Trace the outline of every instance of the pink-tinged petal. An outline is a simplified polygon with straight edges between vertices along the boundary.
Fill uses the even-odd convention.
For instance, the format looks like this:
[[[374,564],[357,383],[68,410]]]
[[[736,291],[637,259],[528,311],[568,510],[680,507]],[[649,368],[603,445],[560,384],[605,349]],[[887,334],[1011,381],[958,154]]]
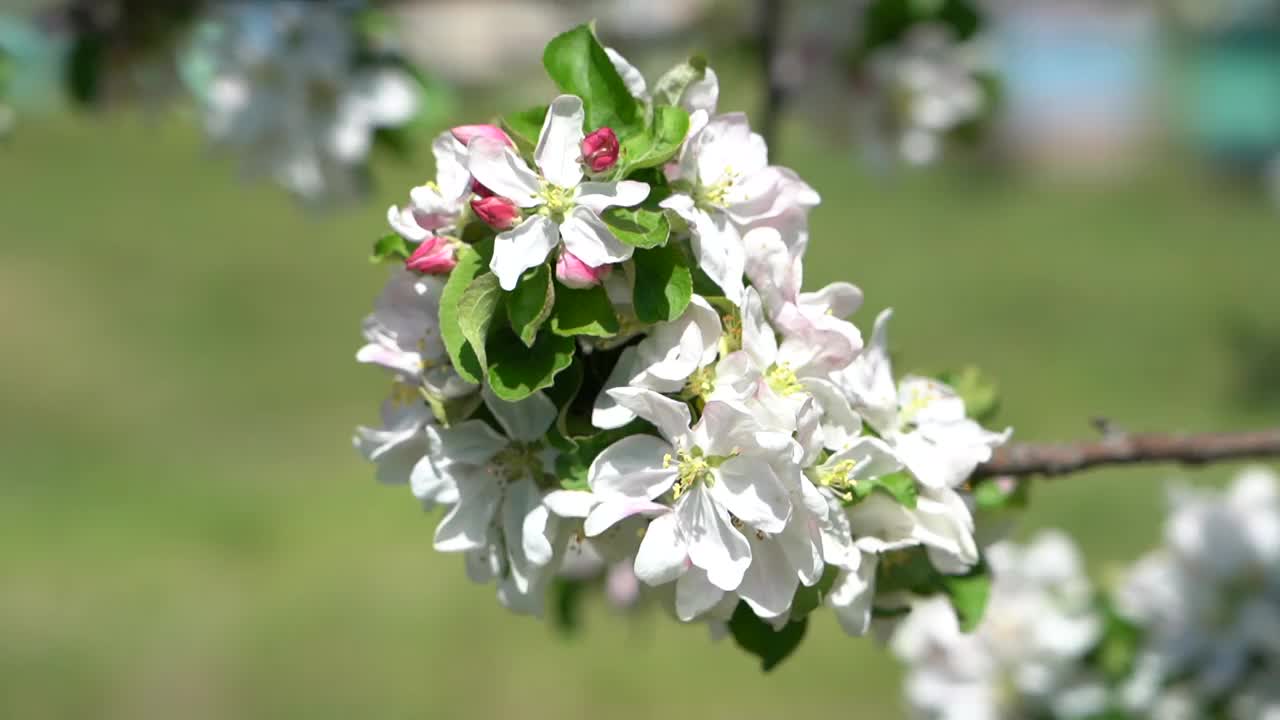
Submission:
[[[634,248],[618,240],[600,218],[592,211],[585,207],[580,206],[573,208],[560,226],[561,239],[569,250],[583,262],[591,266],[601,266],[625,261],[633,256]]]
[[[846,282],[837,282],[830,284],[815,292],[798,294],[797,303],[808,312],[819,314],[829,314],[837,318],[846,318],[854,313],[862,306],[864,297],[862,291],[856,286]]]
[[[560,237],[559,231],[553,221],[543,215],[533,215],[518,226],[497,236],[490,268],[498,276],[502,289],[509,291],[514,289],[525,270],[542,264],[553,248],[558,244]]]
[[[618,161],[620,146],[617,136],[610,127],[602,127],[590,133],[583,139],[580,150],[583,161],[592,173],[602,173],[614,167]]]
[[[427,274],[447,274],[457,265],[454,244],[444,237],[433,236],[424,240],[405,262],[406,269]]]
[[[488,197],[478,197],[472,200],[470,204],[472,209],[480,220],[495,230],[502,231],[508,230],[518,224],[521,218],[521,211],[514,201],[502,196],[492,195]]]
[[[530,208],[542,203],[538,196],[541,190],[540,180],[510,148],[489,138],[480,137],[473,140],[469,148],[468,166],[472,175],[486,187],[495,193],[506,197],[522,208]]]
[[[578,289],[583,289],[598,286],[610,272],[613,266],[607,265],[594,267],[584,262],[570,251],[566,249],[559,254],[555,269],[555,274],[558,281],[567,287]]]
[[[667,513],[653,519],[648,525],[636,556],[634,566],[636,576],[647,585],[656,586],[676,580],[689,567],[686,541],[680,533],[675,513]]]
[[[478,137],[488,138],[514,148],[515,144],[506,132],[496,125],[488,124],[460,125],[449,130],[454,138],[464,146],[469,146],[472,140]]]
[[[571,95],[561,95],[554,100],[549,107],[534,154],[535,162],[548,182],[558,187],[567,189],[575,187],[582,181],[581,146],[584,139],[583,125],[585,114],[582,101],[579,97]],[[498,189],[486,181],[491,188]]]
[[[759,149],[752,141],[749,123],[744,113],[729,113],[711,118],[698,134],[689,140],[689,149],[696,163],[698,180],[705,184],[715,184],[720,182],[731,172],[737,174],[754,172],[757,166],[763,166],[765,159],[757,157]]]
[[[807,211],[819,204],[820,199],[816,192],[788,168],[769,166],[747,176],[733,186],[728,212],[736,221],[745,224],[763,219],[774,218],[793,210]]]
[[[647,501],[656,498],[670,488],[676,477],[676,468],[664,466],[664,459],[674,453],[671,445],[659,438],[649,435],[634,435],[622,439],[608,447],[595,458],[588,471],[588,481],[592,491],[601,501],[614,500]]]
[[[360,348],[356,355],[356,361],[362,363],[373,364],[410,375],[415,374],[421,370],[421,356],[414,352],[405,352],[390,348],[380,344],[370,343]]]
[[[623,181],[619,182],[585,182],[579,185],[574,200],[577,205],[586,207],[598,214],[611,207],[632,207],[642,202],[649,196],[650,188],[646,183],[635,181]]]
[[[413,242],[420,242],[429,236],[429,232],[418,223],[412,208],[406,208],[402,209],[393,205],[388,210],[387,217],[388,223],[394,231],[406,240]]]
[[[585,534],[589,537],[594,537],[606,531],[624,519],[637,515],[659,515],[669,511],[669,507],[650,501],[618,500],[608,500],[596,506],[585,520],[583,528]]]

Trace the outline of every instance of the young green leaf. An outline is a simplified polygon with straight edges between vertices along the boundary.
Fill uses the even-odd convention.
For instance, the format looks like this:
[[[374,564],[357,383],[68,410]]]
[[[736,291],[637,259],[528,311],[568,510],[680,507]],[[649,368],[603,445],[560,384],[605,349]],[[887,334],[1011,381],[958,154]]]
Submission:
[[[492,250],[492,241],[487,241],[474,246],[462,244],[457,251],[457,265],[450,274],[441,295],[439,319],[442,339],[455,371],[464,379],[473,383],[479,383],[484,373],[484,369],[475,350],[464,336],[459,322],[458,305],[462,296],[472,281],[482,273],[487,272],[488,256]]]
[[[686,90],[691,84],[703,80],[706,74],[707,64],[706,59],[700,56],[693,56],[687,61],[672,68],[661,76],[654,87],[652,98],[655,105],[678,105]]]
[[[463,336],[474,350],[482,368],[488,365],[486,353],[486,341],[493,318],[499,308],[503,295],[497,276],[491,273],[486,273],[475,278],[464,291],[457,304],[457,319]]]
[[[882,491],[895,499],[899,504],[912,509],[916,508],[918,497],[918,486],[916,480],[909,472],[898,472],[876,478],[870,481],[874,488]]]
[[[509,114],[500,119],[503,128],[522,150],[531,151],[537,144],[548,108],[548,105],[538,105],[519,112]]]
[[[616,177],[623,177],[635,170],[662,166],[675,157],[687,134],[690,122],[688,113],[681,108],[669,105],[656,107],[652,127],[646,132],[629,136],[622,144],[622,170],[617,173]]]
[[[755,615],[746,603],[740,601],[734,611],[728,624],[729,629],[736,643],[743,649],[759,658],[763,671],[769,672],[794,652],[803,640],[807,627],[807,618],[789,622],[776,632],[773,627]]]
[[[834,585],[840,571],[836,566],[828,565],[818,583],[810,587],[800,586],[795,595],[792,606],[790,617],[793,621],[804,618],[812,611],[822,606],[828,593]]]
[[[692,278],[687,259],[679,248],[670,244],[657,248],[637,250],[633,256],[636,277],[635,281],[634,304],[637,317],[644,322],[651,323],[672,321],[678,318],[689,304],[692,294]]]
[[[643,118],[640,104],[631,94],[589,25],[580,25],[552,39],[544,51],[543,63],[550,77],[562,92],[582,98],[586,114],[587,131],[609,126],[621,137],[630,134],[642,126]]]
[[[583,289],[575,289],[561,286],[557,292],[554,307],[550,316],[550,329],[554,334],[570,337],[580,335],[599,337],[611,337],[619,331],[620,325],[616,314],[605,290],[600,286]]]
[[[665,212],[641,207],[633,208],[614,207],[606,210],[600,217],[621,242],[639,248],[653,248],[666,244],[670,234],[670,226]]]
[[[506,298],[507,313],[511,327],[527,346],[531,346],[539,329],[551,314],[556,295],[551,271],[547,263],[525,272],[517,286]]]
[[[976,629],[984,616],[990,593],[991,577],[984,559],[965,575],[939,575],[939,585],[949,597],[958,619],[961,631],[968,633]]]
[[[380,237],[374,244],[370,262],[374,263],[387,262],[402,262],[410,257],[412,253],[412,249],[404,238],[394,232]]]
[[[504,328],[494,333],[488,344],[488,354],[493,360],[488,369],[488,379],[490,387],[499,398],[512,402],[521,400],[538,391],[553,385],[556,375],[571,365],[576,342],[571,338],[559,336],[549,332],[542,332],[537,335],[533,345],[528,347],[511,331]]]
[[[997,384],[975,366],[967,366],[957,372],[945,372],[938,375],[940,381],[952,387],[964,402],[966,413],[970,418],[980,423],[988,422],[994,418],[999,409],[1000,397]]]

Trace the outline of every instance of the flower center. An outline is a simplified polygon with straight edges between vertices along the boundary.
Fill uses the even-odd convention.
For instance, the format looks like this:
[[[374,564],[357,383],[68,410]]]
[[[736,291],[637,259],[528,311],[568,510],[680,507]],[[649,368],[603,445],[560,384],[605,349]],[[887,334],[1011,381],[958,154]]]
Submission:
[[[731,168],[727,168],[718,180],[713,183],[700,184],[695,188],[694,197],[696,203],[706,209],[722,209],[728,206],[730,193],[739,178],[738,174]]]
[[[714,481],[712,473],[713,464],[710,458],[703,456],[701,449],[695,447],[691,450],[678,450],[675,456],[668,454],[663,458],[663,468],[677,467],[677,478],[672,487],[673,500],[677,499],[700,481],[709,487]]]
[[[779,363],[770,367],[765,374],[765,380],[769,387],[779,395],[785,397],[804,391],[804,386],[788,363]]]
[[[854,474],[858,468],[858,463],[853,460],[846,460],[827,468],[819,470],[817,480],[819,485],[829,488],[847,503],[853,499],[853,491],[857,484]]]
[[[942,399],[942,395],[933,385],[913,386],[907,401],[900,407],[899,418],[902,427],[906,428],[914,424],[917,414],[936,401]]]
[[[527,477],[539,482],[544,474],[541,456],[542,446],[540,442],[535,441],[530,443],[513,442],[494,456],[489,463],[490,472],[508,482],[515,482]]]
[[[576,193],[574,188],[564,188],[544,182],[538,197],[544,201],[541,211],[554,218],[559,219],[575,205],[574,198]]]
[[[708,398],[714,390],[716,373],[713,366],[706,366],[698,369],[690,376],[681,394],[683,399]]]
[[[390,398],[393,405],[399,407],[409,406],[420,400],[420,396],[416,387],[404,382],[394,382],[392,385]]]

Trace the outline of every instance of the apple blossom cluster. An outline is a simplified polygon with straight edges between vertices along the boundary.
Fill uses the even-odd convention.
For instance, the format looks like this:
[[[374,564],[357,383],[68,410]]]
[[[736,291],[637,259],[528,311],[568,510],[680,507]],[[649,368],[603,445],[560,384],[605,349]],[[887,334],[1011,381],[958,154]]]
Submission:
[[[967,622],[976,622],[985,600],[985,564],[975,537],[971,475],[1010,434],[986,430],[970,416],[960,392],[934,378],[893,375],[887,343],[888,310],[877,317],[869,344],[846,318],[863,303],[860,290],[844,282],[806,293],[802,288],[809,215],[819,194],[790,169],[769,164],[766,145],[743,114],[719,110],[717,77],[700,57],[677,66],[652,83],[583,25],[552,40],[543,63],[561,93],[545,105],[501,118],[501,123],[458,126],[435,139],[436,176],[387,212],[392,233],[377,241],[374,257],[396,266],[364,327],[365,342],[356,359],[387,371],[393,384],[379,427],[358,429],[354,442],[386,483],[407,483],[420,503],[443,511],[433,539],[436,551],[461,554],[471,580],[495,583],[499,602],[517,613],[541,614],[548,588],[603,567],[618,598],[653,597],[681,620],[724,626],[769,667],[794,647],[810,610],[828,605],[850,634],[863,634],[876,614],[896,614],[916,596],[945,595]]]
[[[986,615],[973,634],[960,633],[952,610],[935,598],[915,603],[897,627],[890,646],[909,668],[904,693],[914,715],[921,718],[1046,719],[1074,718],[1272,720],[1280,716],[1280,476],[1260,466],[1243,471],[1226,491],[1178,489],[1172,493],[1163,546],[1137,561],[1114,589],[1104,593],[1091,591],[1071,542],[1061,535],[1045,534],[1024,549],[1001,542],[987,549],[986,558],[994,575]]]
[[[381,52],[360,33],[356,17],[360,2],[288,0],[273,2],[234,0],[210,5],[181,61],[183,73],[197,100],[208,135],[218,146],[235,151],[250,176],[267,176],[304,200],[339,199],[360,192],[367,178],[366,163],[377,134],[403,127],[416,117],[421,101],[421,86],[406,66],[393,56]]]

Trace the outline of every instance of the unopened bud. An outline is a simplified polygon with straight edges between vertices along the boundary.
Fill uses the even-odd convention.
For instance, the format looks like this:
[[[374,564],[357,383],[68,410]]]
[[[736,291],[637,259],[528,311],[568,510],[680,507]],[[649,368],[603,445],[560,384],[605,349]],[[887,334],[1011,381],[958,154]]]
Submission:
[[[480,219],[492,228],[499,231],[505,231],[515,226],[520,218],[520,210],[512,200],[501,196],[491,196],[487,197],[477,197],[470,202],[473,210]]]
[[[597,286],[609,273],[612,267],[607,265],[591,267],[566,249],[561,252],[557,261],[555,270],[557,279],[564,285],[571,288],[582,289]]]
[[[431,236],[422,241],[405,263],[406,269],[427,274],[444,274],[450,272],[456,265],[454,244],[445,238],[437,236]]]
[[[618,138],[612,129],[608,127],[603,127],[587,135],[582,142],[581,149],[583,161],[592,172],[597,173],[610,169],[617,163],[620,149]]]
[[[514,143],[508,135],[500,128],[494,125],[485,124],[457,126],[451,129],[452,136],[465,146],[470,144],[471,140],[477,137],[486,137],[513,147]]]

